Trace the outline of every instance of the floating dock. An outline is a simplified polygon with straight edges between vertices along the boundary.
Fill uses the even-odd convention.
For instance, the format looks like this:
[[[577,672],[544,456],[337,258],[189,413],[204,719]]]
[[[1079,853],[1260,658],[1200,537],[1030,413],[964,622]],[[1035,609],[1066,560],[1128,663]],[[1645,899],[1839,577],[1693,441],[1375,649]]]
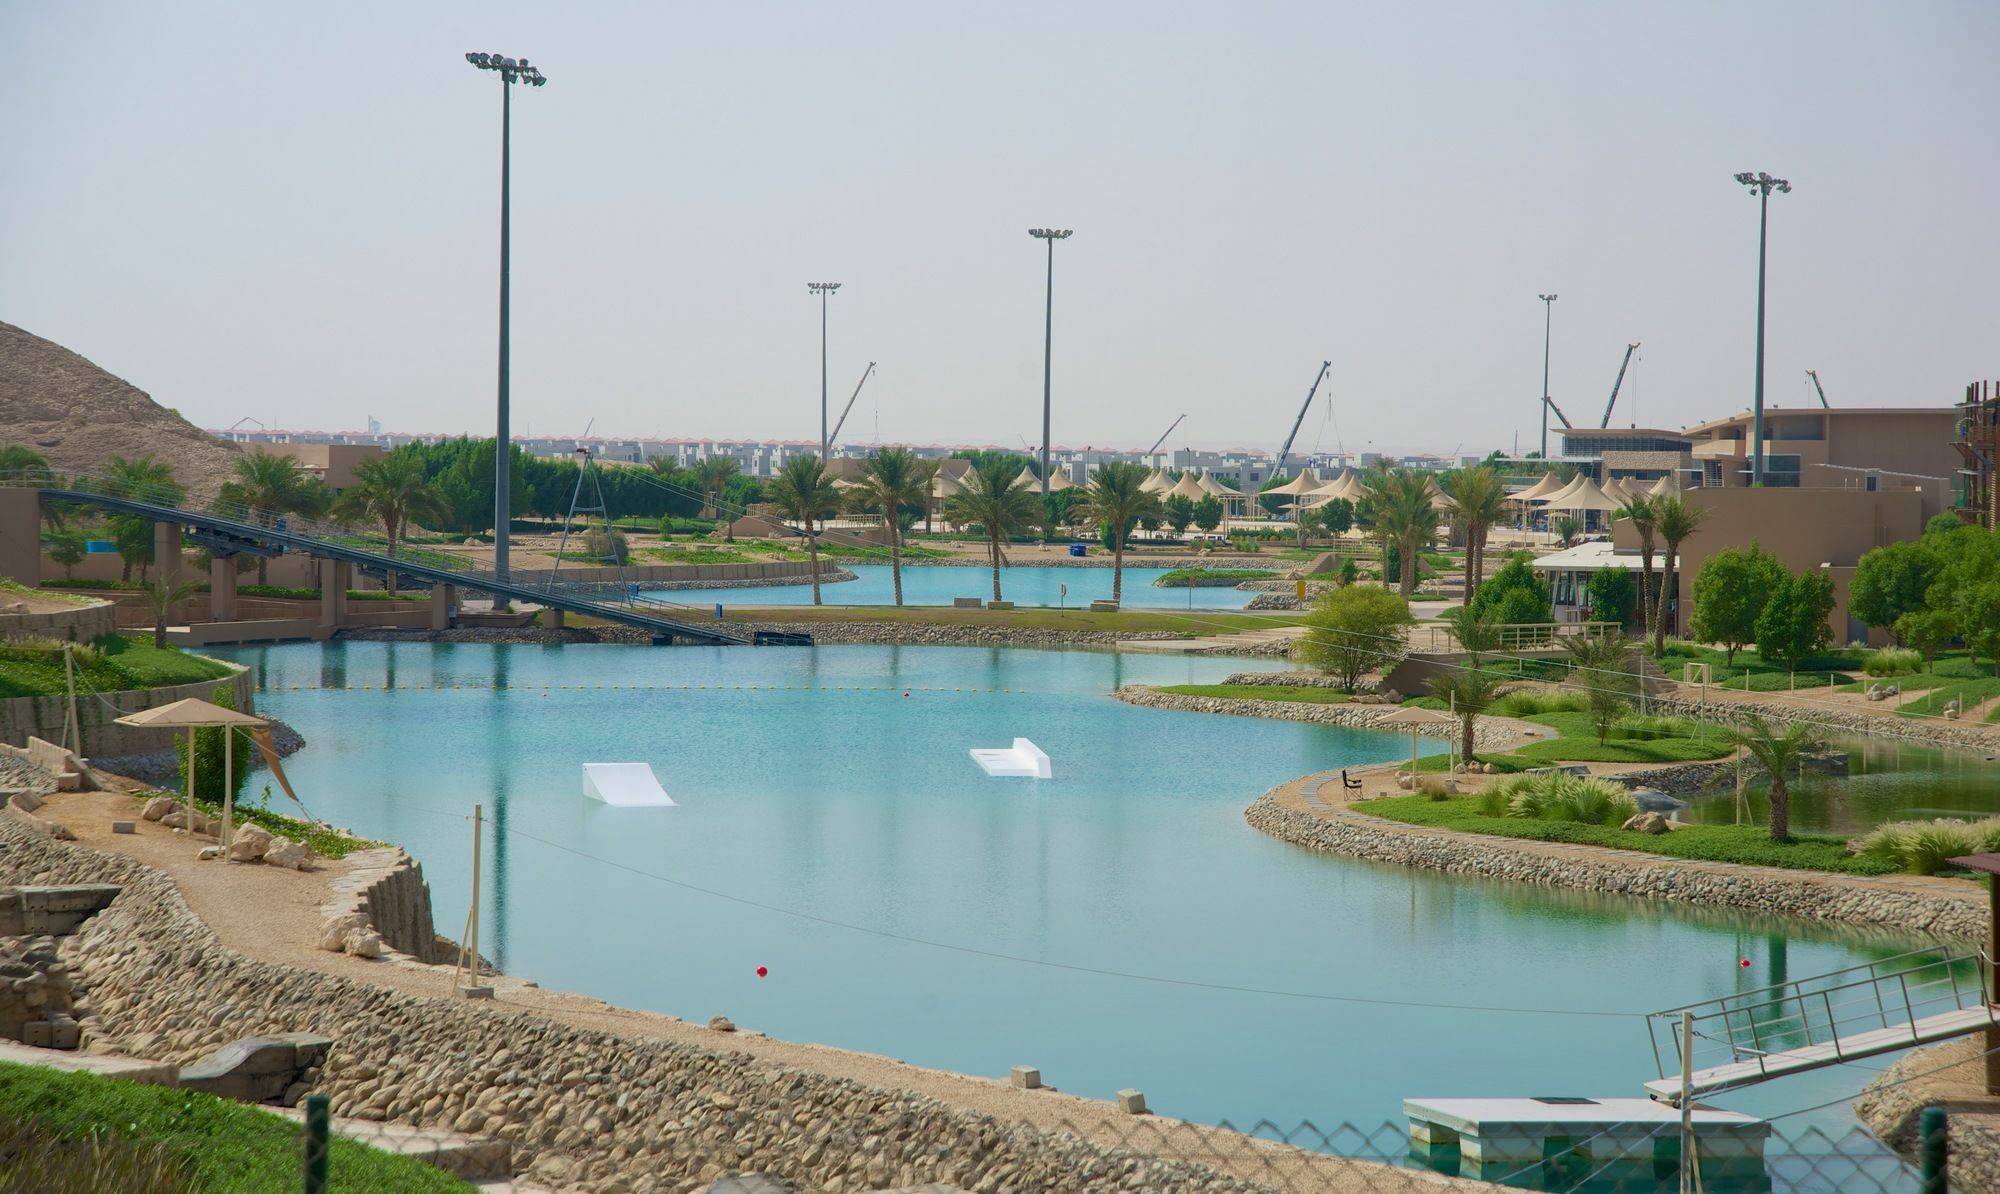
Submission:
[[[1413,1160],[1441,1173],[1525,1188],[1544,1189],[1678,1190],[1682,1143],[1679,1111],[1646,1098],[1533,1097],[1405,1099]],[[1702,1183],[1708,1188],[1748,1192],[1772,1189],[1763,1156],[1770,1124],[1745,1114],[1698,1106],[1692,1112],[1694,1150]]]

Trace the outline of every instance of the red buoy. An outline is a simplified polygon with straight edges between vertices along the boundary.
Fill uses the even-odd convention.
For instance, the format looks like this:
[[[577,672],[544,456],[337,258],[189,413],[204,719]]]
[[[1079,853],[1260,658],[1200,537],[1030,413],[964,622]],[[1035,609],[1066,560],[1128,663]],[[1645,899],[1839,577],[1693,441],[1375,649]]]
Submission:
[[[1751,965],[1751,961],[1747,958],[1739,959],[1739,964],[1741,968],[1749,968]]]
[[[756,969],[756,973],[759,978],[767,977],[768,973],[768,968],[763,965],[759,965]]]

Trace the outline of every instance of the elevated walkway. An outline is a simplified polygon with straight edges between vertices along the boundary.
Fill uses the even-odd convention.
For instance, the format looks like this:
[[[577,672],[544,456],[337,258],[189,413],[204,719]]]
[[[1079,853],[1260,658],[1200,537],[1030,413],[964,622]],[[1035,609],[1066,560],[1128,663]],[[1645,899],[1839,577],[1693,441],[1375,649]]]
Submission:
[[[426,587],[442,584],[600,619],[650,632],[660,641],[679,639],[716,645],[795,644],[796,636],[777,637],[726,626],[693,607],[643,597],[631,590],[612,592],[602,581],[558,582],[549,572],[504,574],[482,569],[461,556],[403,546],[391,557],[385,544],[349,528],[321,524],[295,516],[281,516],[219,501],[197,508],[160,493],[135,491],[103,478],[73,478],[63,487],[49,487],[41,477],[0,477],[0,486],[36,489],[42,501],[71,502],[192,530],[191,538],[212,547],[262,555],[296,552],[353,566],[366,574],[395,574]]]
[[[1648,1019],[1660,1079],[1645,1084],[1650,1097],[1677,1107],[1684,1093],[1680,1065],[1685,1023],[1692,1036],[1694,1066],[1686,1090],[1691,1097],[1700,1097],[1792,1074],[1880,1055],[2000,1026],[2000,1010],[1992,1006],[1984,961],[1976,952],[1936,948],[1920,950],[1813,977],[1759,988],[1654,1014]]]

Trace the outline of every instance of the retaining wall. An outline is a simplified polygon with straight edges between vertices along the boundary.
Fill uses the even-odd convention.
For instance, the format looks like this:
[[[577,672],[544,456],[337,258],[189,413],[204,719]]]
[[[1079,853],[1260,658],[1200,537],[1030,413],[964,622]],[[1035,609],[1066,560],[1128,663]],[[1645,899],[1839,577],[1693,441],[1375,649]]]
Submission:
[[[37,613],[25,612],[0,614],[0,641],[28,639],[46,639],[67,642],[87,643],[102,635],[116,632],[116,612],[111,602],[98,601],[90,605]]]
[[[217,687],[229,687],[239,710],[253,711],[251,674],[247,668],[228,663],[232,676],[163,688],[124,690],[102,694],[101,700],[79,689],[77,708],[84,757],[134,754],[170,748],[176,735],[184,737],[184,731],[133,728],[112,724],[118,717],[191,697],[209,701]],[[63,741],[67,698],[59,696],[0,699],[0,742],[23,747],[30,735],[56,742]]]
[[[428,964],[452,960],[439,956],[429,890],[420,865],[399,847],[360,851],[348,856],[349,870],[333,882],[334,900],[340,907],[326,909],[331,914],[354,912],[364,917],[390,948]]]

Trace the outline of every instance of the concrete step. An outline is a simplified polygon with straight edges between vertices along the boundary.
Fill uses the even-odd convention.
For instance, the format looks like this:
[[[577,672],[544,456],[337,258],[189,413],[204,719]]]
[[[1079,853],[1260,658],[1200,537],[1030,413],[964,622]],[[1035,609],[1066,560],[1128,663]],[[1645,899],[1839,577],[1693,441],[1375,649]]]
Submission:
[[[65,1072],[86,1072],[104,1077],[170,1087],[178,1086],[177,1066],[167,1063],[115,1055],[94,1055],[72,1050],[57,1050],[32,1047],[10,1040],[0,1040],[0,1062],[39,1066]]]
[[[335,1117],[331,1122],[332,1134],[385,1151],[417,1159],[469,1182],[512,1182],[511,1144],[502,1140],[461,1135],[447,1131],[406,1125]],[[303,1122],[304,1108],[265,1107],[269,1111]],[[531,1190],[530,1186],[514,1185],[495,1189]]]

